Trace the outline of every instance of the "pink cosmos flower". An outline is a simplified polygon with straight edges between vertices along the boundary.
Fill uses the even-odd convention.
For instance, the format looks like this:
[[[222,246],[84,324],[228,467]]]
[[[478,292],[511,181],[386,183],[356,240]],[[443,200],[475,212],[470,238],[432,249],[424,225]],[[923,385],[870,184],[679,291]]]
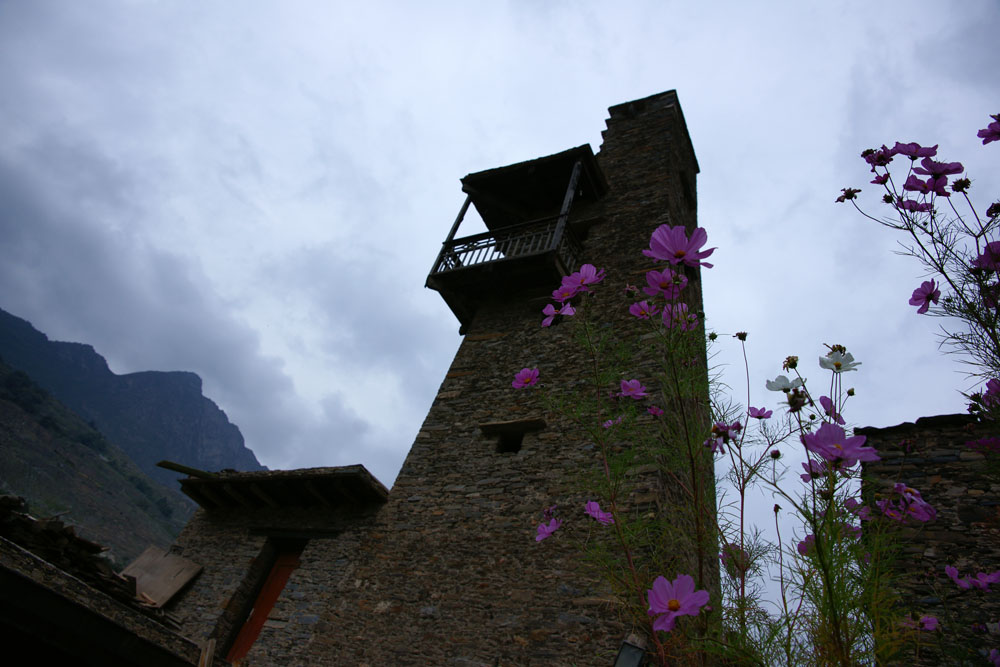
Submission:
[[[648,319],[660,312],[659,307],[654,304],[650,305],[646,300],[631,304],[629,310],[630,314],[640,319]]]
[[[694,581],[691,576],[683,574],[671,582],[660,576],[654,581],[652,589],[648,589],[647,594],[649,606],[649,616],[656,616],[663,613],[654,622],[653,627],[654,631],[670,632],[674,627],[678,616],[682,615],[697,616],[701,608],[709,602],[709,593],[705,590],[696,591]]]
[[[991,649],[988,658],[992,663],[994,667],[1000,667],[1000,650],[996,649]],[[1000,132],[1000,128],[998,128],[998,132]],[[984,144],[987,143],[984,139]],[[1000,125],[998,122],[997,125]]]
[[[827,468],[822,464],[814,460],[810,460],[807,462],[800,463],[806,472],[800,475],[800,478],[807,483],[814,479],[818,479],[824,477],[827,473]]]
[[[858,517],[861,521],[871,520],[871,508],[863,504],[858,500],[854,498],[849,498],[844,501],[845,507],[849,512]]]
[[[959,578],[957,568],[949,565],[945,569],[947,576],[960,588],[967,590],[971,588],[976,588],[984,590],[989,590],[989,585],[992,584],[1000,583],[1000,570],[989,574],[980,571],[975,578],[965,577]]]
[[[906,200],[898,198],[896,204],[899,208],[911,212],[931,212],[934,210],[932,204],[927,202],[921,203],[914,200]]]
[[[890,174],[887,172],[881,175],[876,175],[871,182],[873,184],[880,185],[884,185],[888,182]]]
[[[921,162],[921,167],[915,167],[913,171],[919,174],[934,177],[934,178],[961,173],[964,169],[963,165],[958,162],[947,163],[933,160],[926,156]]]
[[[933,190],[929,185],[930,179],[926,182],[922,180],[915,175],[911,174],[908,177],[903,186],[903,189],[907,191],[916,192],[924,194],[928,194]]]
[[[543,310],[543,314],[546,315],[542,322],[541,326],[546,327],[551,325],[557,315],[568,316],[572,316],[576,312],[572,305],[566,304],[562,304],[560,308],[557,308],[551,304],[547,304]]]
[[[816,432],[806,434],[802,436],[806,449],[817,454],[837,467],[852,467],[860,461],[876,461],[880,459],[875,449],[863,446],[867,436],[857,436],[847,437],[844,429],[837,425],[825,421]]]
[[[534,385],[538,382],[539,373],[538,368],[524,368],[517,373],[513,382],[512,383],[512,387],[517,388],[522,388]]]
[[[561,287],[570,287],[575,288],[579,291],[589,291],[588,285],[599,283],[604,279],[605,273],[604,269],[598,270],[591,264],[583,264],[579,270],[562,278]]]
[[[820,404],[827,416],[834,420],[837,424],[842,425],[846,423],[842,416],[836,411],[832,400],[826,396],[821,396],[819,400]]]
[[[562,303],[571,299],[579,292],[579,288],[569,285],[564,284],[552,292],[552,298],[556,301]]]
[[[539,542],[551,536],[561,525],[562,521],[554,518],[547,524],[541,523],[537,526],[536,542]]]
[[[667,300],[675,300],[688,283],[688,278],[681,273],[677,273],[668,269],[664,271],[659,271],[653,270],[646,273],[648,287],[643,288],[643,291],[650,296],[656,296],[662,294]]]
[[[676,326],[683,331],[688,331],[694,329],[697,325],[697,315],[690,313],[686,303],[668,303],[665,306],[663,311],[662,318],[663,323],[666,328],[672,328]]]
[[[731,424],[726,424],[722,422],[718,422],[714,424],[711,430],[711,435],[703,444],[714,453],[725,453],[724,445],[729,443],[742,429],[742,424],[738,421]]]
[[[976,136],[983,140],[983,145],[1000,140],[1000,113],[992,116],[995,119],[987,127],[978,131]]]
[[[618,424],[622,423],[625,415],[621,415],[615,419],[609,419],[602,423],[602,428],[609,429]]]
[[[806,556],[815,546],[815,537],[813,534],[809,534],[801,541],[797,544],[797,550],[802,556]]]
[[[866,149],[861,155],[874,171],[875,167],[886,166],[891,162],[895,154],[891,149],[884,145],[879,149]]]
[[[685,227],[681,225],[672,227],[664,224],[659,226],[650,237],[650,250],[643,250],[643,254],[652,258],[667,261],[674,265],[682,263],[690,267],[703,266],[707,268],[712,268],[712,264],[700,261],[714,253],[715,248],[703,251],[699,249],[707,243],[707,232],[702,228],[698,227],[692,233],[690,239],[687,237]]]
[[[931,147],[922,147],[918,144],[914,142],[908,143],[902,143],[897,141],[895,145],[891,150],[894,155],[903,155],[913,160],[920,158],[927,158],[936,156],[938,145]]]
[[[994,241],[987,244],[983,252],[970,264],[975,268],[991,271],[1000,271],[1000,241]]]
[[[618,396],[623,397],[629,397],[635,400],[639,400],[644,397],[648,396],[646,389],[639,380],[635,379],[630,380],[621,380],[620,389]]]
[[[595,501],[589,501],[585,507],[586,513],[596,520],[599,523],[603,525],[609,525],[614,523],[614,519],[611,513],[602,511],[599,506],[599,503]]]
[[[937,304],[940,296],[940,290],[937,288],[936,281],[932,280],[922,282],[921,286],[913,291],[912,295],[909,301],[909,305],[919,306],[917,314],[923,314],[927,312],[931,304]]]
[[[913,629],[918,629],[922,631],[935,631],[939,626],[939,622],[936,617],[928,615],[924,615],[916,622],[909,618],[902,620],[902,626]]]
[[[901,483],[897,483],[894,487],[892,496],[878,501],[877,506],[889,518],[902,522],[911,519],[921,522],[931,521],[937,517],[935,508],[922,499],[920,492]]]
[[[748,409],[748,413],[751,418],[761,419],[761,420],[770,418],[773,414],[773,411],[762,408],[751,407]]]
[[[654,417],[658,417],[664,414],[664,410],[655,405],[652,405],[647,408],[647,413]]]

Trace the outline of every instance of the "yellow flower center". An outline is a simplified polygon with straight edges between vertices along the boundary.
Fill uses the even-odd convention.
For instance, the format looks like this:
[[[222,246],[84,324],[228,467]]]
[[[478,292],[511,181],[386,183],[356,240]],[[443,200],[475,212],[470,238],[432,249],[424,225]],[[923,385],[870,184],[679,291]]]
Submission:
[[[843,447],[842,445],[838,443],[839,444],[835,444],[832,446],[838,450],[843,451]]]
[[[679,610],[681,605],[678,599],[671,599],[668,603],[668,609],[673,612]]]
[[[842,362],[836,361],[834,362],[834,366],[836,369],[840,369],[842,366]]]
[[[675,251],[675,257],[680,258],[685,256],[686,255],[686,251],[682,250],[679,250]]]

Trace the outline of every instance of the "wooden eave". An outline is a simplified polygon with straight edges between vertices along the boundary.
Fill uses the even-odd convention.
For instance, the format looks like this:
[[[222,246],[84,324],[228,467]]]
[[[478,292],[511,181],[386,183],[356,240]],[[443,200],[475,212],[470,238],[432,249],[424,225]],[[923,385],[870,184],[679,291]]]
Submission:
[[[218,473],[216,478],[189,477],[181,480],[181,490],[205,510],[274,508],[319,506],[329,509],[340,507],[356,508],[384,504],[388,497],[388,490],[361,465],[281,471],[265,471],[234,473]]]
[[[579,160],[583,169],[578,183],[576,200],[580,202],[597,201],[607,192],[608,186],[590,146],[585,144],[559,153],[511,165],[468,174],[461,180],[463,191],[468,194],[488,229],[494,233],[505,227],[548,215],[558,214],[575,164]]]

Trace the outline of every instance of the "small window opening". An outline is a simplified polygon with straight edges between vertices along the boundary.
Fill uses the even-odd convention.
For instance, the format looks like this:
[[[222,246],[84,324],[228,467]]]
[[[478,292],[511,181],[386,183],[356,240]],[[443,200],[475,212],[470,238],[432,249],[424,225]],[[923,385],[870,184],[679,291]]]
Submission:
[[[524,434],[523,432],[500,433],[498,440],[496,450],[499,453],[515,453],[521,450]]]
[[[525,434],[544,429],[546,425],[544,420],[537,418],[524,420],[480,424],[481,431],[487,438],[496,438],[496,445],[495,452],[500,453],[516,453],[521,450]]]

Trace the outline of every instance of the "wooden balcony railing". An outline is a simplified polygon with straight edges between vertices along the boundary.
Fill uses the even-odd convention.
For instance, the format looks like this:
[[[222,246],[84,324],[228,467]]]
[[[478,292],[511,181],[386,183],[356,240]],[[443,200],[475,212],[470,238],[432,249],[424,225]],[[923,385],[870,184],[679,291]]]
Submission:
[[[559,225],[559,215],[504,228],[495,232],[489,231],[449,241],[444,244],[431,275],[502,261],[549,253],[553,253],[567,272],[577,268],[581,252],[580,245],[569,227]]]

